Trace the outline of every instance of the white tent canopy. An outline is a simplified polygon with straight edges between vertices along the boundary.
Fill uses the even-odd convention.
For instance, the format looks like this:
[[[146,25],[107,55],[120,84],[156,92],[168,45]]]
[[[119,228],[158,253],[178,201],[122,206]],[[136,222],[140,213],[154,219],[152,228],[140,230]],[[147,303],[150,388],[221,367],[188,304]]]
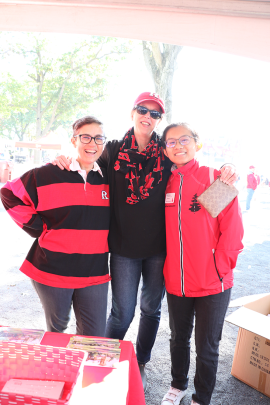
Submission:
[[[77,33],[148,40],[202,48],[230,53],[263,60],[270,61],[270,1],[233,0],[95,0],[0,0],[0,31],[27,31]]]

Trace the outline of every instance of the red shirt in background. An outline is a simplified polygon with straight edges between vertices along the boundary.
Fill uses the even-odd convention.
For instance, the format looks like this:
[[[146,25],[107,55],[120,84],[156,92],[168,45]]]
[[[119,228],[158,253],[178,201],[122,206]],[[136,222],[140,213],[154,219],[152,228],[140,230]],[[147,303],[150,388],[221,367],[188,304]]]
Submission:
[[[256,178],[254,174],[255,173],[251,173],[247,175],[247,188],[253,188],[251,189],[256,190],[257,187],[259,183],[258,183]]]

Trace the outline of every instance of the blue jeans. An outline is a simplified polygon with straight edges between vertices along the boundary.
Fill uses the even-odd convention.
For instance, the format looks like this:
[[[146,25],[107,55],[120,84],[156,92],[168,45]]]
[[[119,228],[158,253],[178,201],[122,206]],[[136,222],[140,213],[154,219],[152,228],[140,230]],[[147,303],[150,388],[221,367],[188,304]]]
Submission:
[[[150,360],[152,348],[154,344],[159,325],[161,313],[161,303],[164,296],[165,290],[163,274],[163,269],[166,253],[159,254],[148,258],[134,259],[128,258],[112,253],[111,255],[110,266],[112,279],[111,283],[112,289],[112,307],[106,328],[106,337],[119,339],[123,339],[133,319],[137,302],[137,296],[140,279],[142,274],[143,283],[141,293],[141,299],[140,306],[141,312],[139,328],[136,345],[136,349],[138,362],[144,364]]]
[[[221,293],[202,297],[180,297],[167,293],[167,296],[171,334],[170,345],[171,357],[172,387],[182,390],[188,389],[188,375],[190,360],[190,340],[193,328],[194,315],[196,319],[195,332],[196,356],[196,370],[194,382],[196,392],[191,396],[195,402],[201,405],[209,405],[216,380],[216,374],[218,365],[219,349],[219,343],[221,339],[224,320],[231,294],[231,288]]]
[[[249,210],[250,208],[250,204],[255,191],[256,190],[254,190],[251,188],[247,188],[247,193],[246,206],[246,210]]]
[[[90,336],[100,336],[104,337],[106,323],[107,305],[108,283],[99,284],[77,289],[60,288],[48,286],[31,280],[32,284],[38,295],[42,304],[45,314],[48,331],[61,333],[65,331],[70,320],[72,303],[76,319],[76,334]]]

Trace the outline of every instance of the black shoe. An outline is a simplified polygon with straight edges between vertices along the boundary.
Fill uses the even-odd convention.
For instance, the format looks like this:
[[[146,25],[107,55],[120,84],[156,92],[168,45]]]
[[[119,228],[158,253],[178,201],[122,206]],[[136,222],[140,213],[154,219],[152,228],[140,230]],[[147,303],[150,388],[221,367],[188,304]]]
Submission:
[[[139,368],[142,381],[144,392],[146,392],[147,386],[147,377],[145,371],[145,364],[142,364],[138,363]]]

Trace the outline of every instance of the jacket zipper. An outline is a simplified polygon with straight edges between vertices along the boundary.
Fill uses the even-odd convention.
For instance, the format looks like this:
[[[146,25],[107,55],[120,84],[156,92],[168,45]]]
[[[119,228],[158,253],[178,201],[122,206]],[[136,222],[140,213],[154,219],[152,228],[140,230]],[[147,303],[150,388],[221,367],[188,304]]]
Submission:
[[[181,202],[182,194],[181,196],[183,180],[183,176],[181,173],[177,173],[180,175],[179,195],[178,213],[179,225],[179,232],[180,252],[180,261],[181,281],[181,292],[183,297],[185,297],[184,281],[184,277],[183,258],[183,241],[182,237],[181,220]]]
[[[216,271],[219,279],[221,283],[222,288],[222,292],[224,292],[224,289],[223,278],[221,278],[216,265],[215,254],[215,249],[212,249],[214,261]]]

